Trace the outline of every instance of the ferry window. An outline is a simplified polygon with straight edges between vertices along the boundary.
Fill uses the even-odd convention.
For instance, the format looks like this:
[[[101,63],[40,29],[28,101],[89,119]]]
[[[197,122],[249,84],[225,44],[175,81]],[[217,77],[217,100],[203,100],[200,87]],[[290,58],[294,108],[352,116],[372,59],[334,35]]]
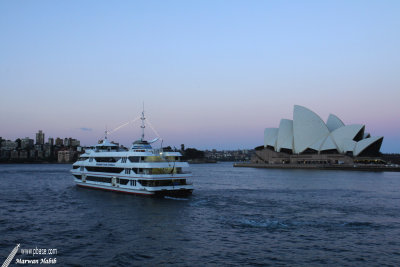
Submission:
[[[133,168],[133,169],[136,174],[142,174],[143,172],[143,168]]]
[[[112,157],[96,157],[95,160],[96,158],[96,162],[115,162],[119,159],[116,159]]]
[[[141,161],[144,161],[145,159],[145,157],[141,157]]]
[[[119,179],[120,181],[118,182],[122,185],[127,185],[129,181],[128,179]]]
[[[140,157],[134,156],[130,157],[129,156],[129,161],[132,162],[139,162]]]
[[[103,182],[107,183],[111,183],[111,178],[101,177],[87,176],[86,179],[88,181]]]
[[[149,180],[151,181],[145,180],[139,180],[140,184],[141,184],[144,186],[154,187],[159,186],[173,186],[186,185],[186,180],[184,179],[177,179],[173,180]]]
[[[87,166],[86,169],[91,172],[99,172],[116,173],[121,173],[123,170],[123,168],[106,167],[101,167]]]

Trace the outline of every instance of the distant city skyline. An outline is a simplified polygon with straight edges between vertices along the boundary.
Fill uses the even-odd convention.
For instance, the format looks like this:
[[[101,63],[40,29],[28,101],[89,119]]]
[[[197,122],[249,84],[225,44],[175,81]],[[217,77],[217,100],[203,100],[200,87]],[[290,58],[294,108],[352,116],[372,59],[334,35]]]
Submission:
[[[107,1],[34,1],[28,2],[0,1],[0,30],[2,34],[0,45],[0,136],[7,139],[31,137],[40,129],[49,137],[71,137],[79,139],[82,145],[92,145],[102,138],[106,129],[111,130],[139,116],[144,100],[146,115],[164,141],[163,145],[192,147],[200,149],[250,149],[263,144],[264,128],[275,127],[280,118],[292,118],[293,105],[306,106],[320,115],[325,122],[330,112],[341,118],[345,124],[366,124],[366,131],[375,136],[384,136],[381,151],[385,153],[400,153],[400,76],[397,72],[400,68],[400,1],[236,1],[118,1],[111,3]],[[139,121],[110,134],[110,139],[127,146],[140,137]],[[148,140],[158,136],[147,127]]]

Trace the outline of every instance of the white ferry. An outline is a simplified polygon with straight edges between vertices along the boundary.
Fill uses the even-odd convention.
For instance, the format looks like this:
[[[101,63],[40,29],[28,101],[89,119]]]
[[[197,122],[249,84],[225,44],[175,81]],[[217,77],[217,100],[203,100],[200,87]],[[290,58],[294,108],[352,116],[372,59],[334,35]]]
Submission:
[[[77,186],[118,192],[132,194],[138,194],[152,196],[161,196],[182,197],[190,195],[193,190],[193,184],[186,179],[192,175],[188,172],[189,164],[181,159],[182,155],[178,152],[170,149],[153,149],[151,145],[156,139],[150,142],[144,140],[144,112],[142,112],[142,126],[142,134],[141,139],[134,142],[129,150],[121,148],[119,146],[108,141],[107,136],[107,131],[103,142],[86,150],[72,166],[71,172],[74,176],[74,180]]]

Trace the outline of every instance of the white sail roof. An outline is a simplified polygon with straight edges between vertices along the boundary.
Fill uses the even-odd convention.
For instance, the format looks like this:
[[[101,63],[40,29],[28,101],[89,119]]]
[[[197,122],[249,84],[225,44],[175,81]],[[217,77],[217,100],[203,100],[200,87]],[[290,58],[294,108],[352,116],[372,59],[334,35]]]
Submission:
[[[338,147],[339,152],[344,153],[345,153],[346,149],[348,149],[349,143],[347,140],[353,140],[361,130],[362,132],[364,128],[364,126],[360,124],[352,124],[354,125],[350,125],[344,126],[333,131],[331,134],[335,142]],[[351,150],[346,150],[349,151]]]
[[[364,139],[358,142],[354,150],[353,155],[356,156],[357,156],[370,146],[375,143],[378,142],[382,142],[383,138],[384,137],[370,137],[365,139]],[[380,144],[379,145],[380,147]]]
[[[337,146],[334,141],[331,135],[328,135],[328,136],[325,140],[324,144],[320,147],[320,151],[332,150],[333,149],[338,149]]]
[[[312,149],[314,150],[319,151],[320,151],[320,149],[324,143],[327,138],[327,136],[324,136],[321,138],[313,144],[308,147]]]
[[[299,154],[308,149],[312,149],[319,152],[336,149],[340,153],[353,152],[353,155],[356,156],[376,142],[382,142],[383,137],[370,137],[370,134],[364,132],[365,126],[360,124],[346,125],[335,115],[330,114],[326,125],[319,116],[310,110],[301,106],[295,105],[293,112],[293,121],[288,119],[282,119],[278,128],[266,128],[264,132],[264,147],[268,146],[273,147],[275,151],[279,152],[283,149],[291,149],[294,153]],[[379,150],[381,144],[375,144],[380,145],[374,148]]]
[[[313,144],[325,136],[329,135],[329,130],[321,118],[316,114],[310,110],[302,106],[294,105],[293,118],[294,142],[294,153],[300,153],[307,149]]]
[[[331,132],[341,127],[345,126],[345,125],[336,115],[332,114],[330,114],[327,120],[327,122],[326,124],[328,128]]]
[[[270,146],[275,147],[277,138],[278,130],[278,128],[266,128],[264,132],[264,146]]]
[[[278,153],[281,149],[281,148],[293,150],[293,121],[291,120],[285,119],[281,119],[278,131],[277,137],[277,141],[275,149]]]
[[[339,152],[345,153],[349,152],[353,152],[355,147],[357,143],[357,142],[351,139],[347,138],[343,140],[341,144],[342,145],[341,149],[343,150]]]

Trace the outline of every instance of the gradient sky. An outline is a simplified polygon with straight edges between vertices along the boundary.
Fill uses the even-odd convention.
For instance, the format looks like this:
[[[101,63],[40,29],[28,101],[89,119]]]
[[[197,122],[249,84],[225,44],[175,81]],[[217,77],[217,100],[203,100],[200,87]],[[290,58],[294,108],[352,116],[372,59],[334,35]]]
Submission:
[[[0,136],[7,139],[29,136],[33,138],[38,129],[42,129],[48,137],[71,137],[79,139],[85,145],[93,144],[102,137],[105,127],[112,129],[140,115],[143,100],[149,120],[168,145],[178,146],[183,142],[187,147],[227,149],[250,148],[263,144],[263,132],[265,127],[278,127],[280,118],[292,118],[293,105],[298,104],[309,108],[326,120],[330,112],[337,115],[347,124],[357,123],[366,125],[366,131],[375,136],[385,136],[381,152],[400,152],[400,1],[181,1],[4,1],[0,2]],[[140,131],[136,122],[112,134],[109,138],[126,145],[139,137]],[[149,140],[156,134],[149,130]]]

